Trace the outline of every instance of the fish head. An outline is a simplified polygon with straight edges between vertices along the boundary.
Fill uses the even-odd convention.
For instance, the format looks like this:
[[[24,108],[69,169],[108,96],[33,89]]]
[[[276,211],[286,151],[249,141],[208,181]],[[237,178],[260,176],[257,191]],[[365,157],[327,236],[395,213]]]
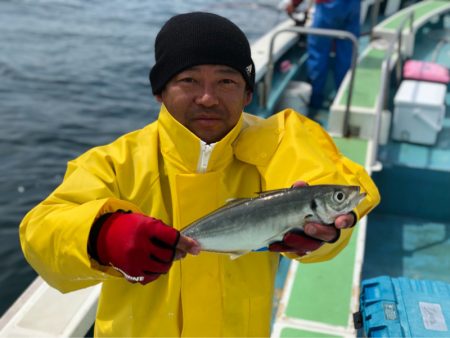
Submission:
[[[332,224],[337,216],[349,213],[351,211],[366,197],[366,193],[360,193],[360,186],[331,185],[329,186],[323,186],[323,191],[315,196],[314,200],[316,207],[316,214],[319,220],[326,224]]]

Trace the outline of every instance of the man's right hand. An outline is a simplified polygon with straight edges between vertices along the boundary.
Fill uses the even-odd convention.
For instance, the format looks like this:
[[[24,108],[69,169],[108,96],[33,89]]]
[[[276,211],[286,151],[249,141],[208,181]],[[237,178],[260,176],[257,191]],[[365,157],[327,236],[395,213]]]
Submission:
[[[131,282],[138,282],[144,285],[155,280],[162,274],[167,273],[175,259],[183,258],[187,253],[198,254],[199,246],[194,240],[180,235],[179,231],[165,224],[161,221],[144,215],[133,213],[115,212],[107,216],[100,228],[96,242],[96,249],[99,262],[104,265],[110,265],[123,274],[125,278]]]
[[[286,13],[290,15],[290,14],[294,13],[296,9],[300,4],[304,0],[280,0],[282,1],[278,4],[278,8],[282,10],[286,11]]]

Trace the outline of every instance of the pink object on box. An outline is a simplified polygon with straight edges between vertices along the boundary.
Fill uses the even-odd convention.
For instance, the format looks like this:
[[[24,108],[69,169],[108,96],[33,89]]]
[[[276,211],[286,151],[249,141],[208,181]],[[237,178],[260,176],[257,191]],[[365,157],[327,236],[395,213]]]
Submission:
[[[441,65],[431,62],[420,61],[414,60],[409,60],[405,62],[403,69],[403,78],[406,79],[420,80],[434,82],[442,83],[446,84],[450,82],[449,70],[445,67]]]

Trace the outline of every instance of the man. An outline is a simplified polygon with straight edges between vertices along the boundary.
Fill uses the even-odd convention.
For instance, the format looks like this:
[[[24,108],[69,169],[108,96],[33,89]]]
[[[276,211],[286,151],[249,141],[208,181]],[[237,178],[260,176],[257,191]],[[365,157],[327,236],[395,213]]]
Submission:
[[[149,74],[153,93],[162,104],[158,120],[142,129],[123,136],[109,145],[94,148],[68,164],[67,172],[61,185],[44,201],[27,214],[20,227],[22,248],[28,261],[48,283],[64,293],[103,282],[95,326],[95,336],[269,336],[271,309],[275,276],[281,251],[291,257],[306,262],[315,262],[330,259],[348,243],[352,225],[379,202],[378,191],[364,170],[339,154],[327,134],[315,123],[290,110],[265,120],[243,113],[243,107],[251,101],[255,74],[248,41],[242,31],[227,19],[210,13],[189,13],[173,17],[161,29],[155,41],[156,62]],[[359,184],[368,195],[353,213],[339,216],[334,226],[308,223],[305,231],[308,236],[290,233],[269,248],[273,252],[254,252],[231,261],[226,255],[203,252],[194,240],[180,235],[179,230],[204,215],[224,205],[229,198],[254,197],[254,192],[304,184],[331,183]]]
[[[315,9],[313,18],[312,27],[317,28],[341,30],[347,31],[359,38],[360,30],[360,14],[361,0],[315,0]],[[308,35],[307,44],[308,52],[309,56],[307,62],[308,76],[312,86],[312,93],[310,101],[310,107],[312,112],[316,111],[322,107],[323,99],[323,93],[327,78],[330,61],[330,53],[332,49],[332,39],[327,37],[312,35]],[[336,39],[335,44],[334,77],[334,84],[338,89],[351,65],[352,51],[352,43],[348,40],[344,40]],[[288,0],[284,8],[288,14],[292,14],[295,10],[304,0]]]

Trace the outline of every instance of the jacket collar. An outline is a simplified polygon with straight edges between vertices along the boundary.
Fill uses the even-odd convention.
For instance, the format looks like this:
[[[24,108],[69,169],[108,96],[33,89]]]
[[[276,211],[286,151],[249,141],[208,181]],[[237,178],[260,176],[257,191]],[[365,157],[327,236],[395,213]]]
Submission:
[[[178,170],[187,173],[194,173],[198,172],[199,162],[201,158],[202,144],[201,140],[184,126],[177,121],[168,111],[166,107],[162,104],[158,119],[159,138],[162,156],[176,166]],[[242,115],[236,126],[221,140],[215,143],[206,168],[206,172],[215,171],[229,163],[233,158],[233,143],[241,131],[243,120]]]

